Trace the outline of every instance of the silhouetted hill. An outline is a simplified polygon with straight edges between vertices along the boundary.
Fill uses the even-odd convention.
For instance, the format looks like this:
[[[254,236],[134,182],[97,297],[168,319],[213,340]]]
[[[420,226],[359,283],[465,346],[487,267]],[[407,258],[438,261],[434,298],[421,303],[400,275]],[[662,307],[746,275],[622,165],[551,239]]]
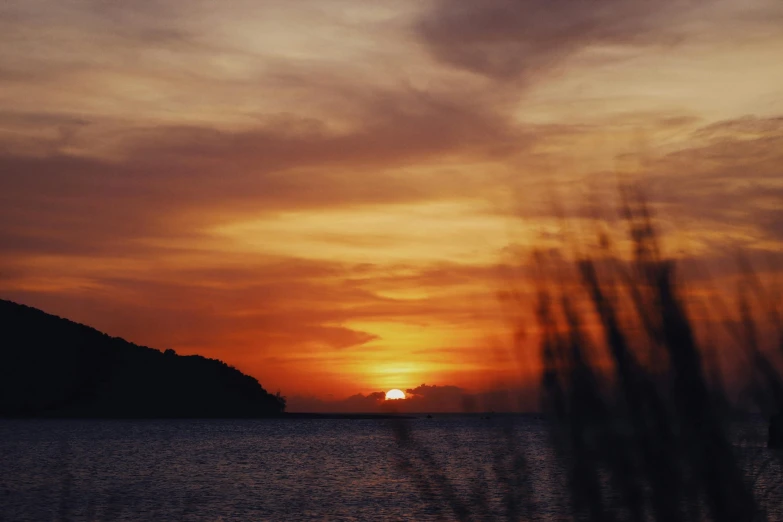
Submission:
[[[255,417],[277,415],[284,411],[285,400],[269,393],[255,379],[220,361],[199,356],[179,356],[171,350],[164,352],[130,343],[122,339],[111,337],[92,328],[8,301],[0,300],[0,416],[99,417]]]

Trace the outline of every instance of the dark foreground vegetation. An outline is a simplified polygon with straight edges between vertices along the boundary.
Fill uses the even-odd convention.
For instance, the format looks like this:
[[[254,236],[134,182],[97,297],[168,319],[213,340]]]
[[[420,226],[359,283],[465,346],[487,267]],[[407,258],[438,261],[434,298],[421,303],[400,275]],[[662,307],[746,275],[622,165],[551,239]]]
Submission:
[[[769,449],[762,447],[763,467],[775,461],[781,466],[783,439],[783,381],[780,374],[783,343],[780,296],[740,260],[742,276],[736,297],[712,293],[707,302],[694,303],[674,261],[664,255],[653,222],[641,197],[627,197],[622,211],[630,252],[607,233],[599,233],[591,248],[584,239],[572,240],[571,252],[536,253],[533,258],[535,290],[511,292],[509,306],[532,309],[537,319],[537,335],[542,362],[541,379],[542,408],[549,422],[552,446],[563,468],[561,497],[570,499],[573,519],[589,521],[697,521],[740,522],[771,520],[763,510],[760,496],[770,493],[756,490],[729,438],[730,426],[741,406],[769,418]],[[402,467],[416,481],[422,493],[447,520],[547,520],[533,491],[538,467],[522,446],[512,424],[498,421],[492,472],[486,477],[497,485],[488,489],[484,480],[475,481],[468,493],[456,487],[462,477],[446,476],[430,448],[417,439],[411,426],[401,421],[395,425]],[[729,368],[721,369],[715,356],[719,349],[732,356]],[[699,310],[701,324],[708,323],[707,333],[699,336],[693,310]],[[504,491],[501,499],[489,497],[489,489]],[[740,384],[723,384],[728,373]],[[514,350],[529,349],[523,341]]]
[[[94,329],[16,303],[0,300],[0,416],[81,417],[88,418],[233,418],[275,416],[282,414],[285,408],[285,398],[267,392],[255,379],[220,361],[199,356],[179,356],[172,349],[165,352],[135,345],[119,338],[113,338]]]

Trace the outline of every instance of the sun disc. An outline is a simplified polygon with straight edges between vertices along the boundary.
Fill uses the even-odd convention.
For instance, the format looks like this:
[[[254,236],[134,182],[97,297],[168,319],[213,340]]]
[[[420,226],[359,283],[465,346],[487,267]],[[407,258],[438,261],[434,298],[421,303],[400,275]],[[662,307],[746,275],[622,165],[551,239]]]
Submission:
[[[392,389],[387,392],[385,396],[386,400],[396,400],[405,399],[406,397],[405,393],[402,391],[398,389]]]

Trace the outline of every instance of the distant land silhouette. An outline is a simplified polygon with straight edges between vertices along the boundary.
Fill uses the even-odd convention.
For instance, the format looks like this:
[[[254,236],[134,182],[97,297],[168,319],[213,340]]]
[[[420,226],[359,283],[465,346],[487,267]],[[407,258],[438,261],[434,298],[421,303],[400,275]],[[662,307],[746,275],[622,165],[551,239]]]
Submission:
[[[152,418],[237,418],[281,416],[285,409],[285,398],[267,392],[257,380],[220,361],[196,355],[180,356],[170,349],[164,352],[130,343],[120,338],[113,338],[92,328],[10,301],[0,300],[0,416],[13,417]]]

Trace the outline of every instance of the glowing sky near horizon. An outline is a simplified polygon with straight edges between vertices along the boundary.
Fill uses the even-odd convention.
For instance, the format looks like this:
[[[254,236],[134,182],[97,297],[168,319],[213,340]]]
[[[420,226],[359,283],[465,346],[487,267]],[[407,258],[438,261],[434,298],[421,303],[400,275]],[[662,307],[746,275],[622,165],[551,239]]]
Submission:
[[[495,265],[513,250],[552,246],[560,230],[557,208],[563,208],[577,226],[591,226],[590,202],[608,211],[616,202],[616,179],[639,181],[660,219],[672,255],[712,265],[716,277],[731,276],[728,260],[737,251],[780,262],[783,244],[783,4],[777,0],[608,0],[601,2],[526,0],[360,2],[356,0],[205,1],[7,0],[0,4],[0,296],[64,316],[141,344],[219,358],[258,378],[267,389],[325,400],[429,383],[479,389],[511,375],[508,366],[486,356],[488,345],[508,337],[495,296],[504,281]]]

